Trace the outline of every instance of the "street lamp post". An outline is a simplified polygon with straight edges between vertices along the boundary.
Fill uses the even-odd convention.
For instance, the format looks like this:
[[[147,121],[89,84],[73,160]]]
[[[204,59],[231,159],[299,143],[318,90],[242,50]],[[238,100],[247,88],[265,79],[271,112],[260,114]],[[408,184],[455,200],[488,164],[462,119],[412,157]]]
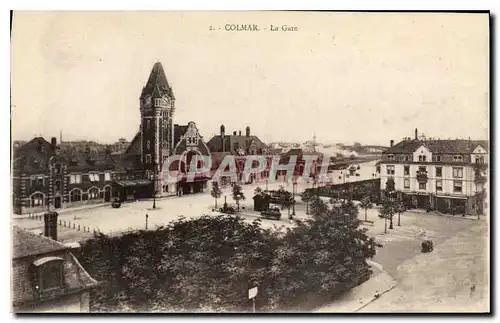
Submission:
[[[292,204],[293,202],[292,207],[292,215],[296,216],[295,205],[295,194],[296,186],[297,184],[296,179],[294,179],[292,189],[293,199]]]
[[[145,229],[148,230],[148,214],[146,214],[145,217]]]
[[[393,224],[394,208],[394,192],[391,192],[390,201],[391,201],[390,218],[390,222],[389,229],[393,229]]]
[[[398,226],[401,226],[400,219],[402,208],[402,201],[399,201],[398,206]]]
[[[385,214],[384,219],[384,233],[387,233],[387,214]]]
[[[153,160],[153,175],[152,173],[151,178],[153,182],[153,204],[152,208],[155,209],[156,209],[156,164]]]

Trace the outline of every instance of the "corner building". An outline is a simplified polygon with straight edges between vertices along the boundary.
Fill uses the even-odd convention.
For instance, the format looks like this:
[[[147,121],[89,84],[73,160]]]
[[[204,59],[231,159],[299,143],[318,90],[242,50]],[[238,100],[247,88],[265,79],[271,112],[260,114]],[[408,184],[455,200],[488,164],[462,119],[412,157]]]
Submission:
[[[390,148],[385,151],[380,162],[381,170],[381,194],[383,199],[387,180],[391,177],[394,181],[397,197],[408,205],[416,208],[436,210],[443,213],[476,215],[483,214],[486,204],[487,178],[489,151],[488,141],[482,140],[466,140],[462,139],[450,140],[440,140],[419,138],[417,129],[415,129],[415,139],[406,138],[395,145],[392,140]]]

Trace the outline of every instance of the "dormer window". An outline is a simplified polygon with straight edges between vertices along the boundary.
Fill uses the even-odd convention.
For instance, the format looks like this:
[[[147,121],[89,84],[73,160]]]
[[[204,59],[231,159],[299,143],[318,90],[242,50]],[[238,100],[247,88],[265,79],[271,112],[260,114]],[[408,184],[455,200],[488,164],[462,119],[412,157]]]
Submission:
[[[463,160],[463,156],[461,155],[454,155],[453,158],[454,161],[457,162],[462,162]]]
[[[409,161],[409,159],[410,159],[408,155],[405,155],[404,157],[404,161]]]
[[[395,155],[394,154],[391,154],[387,155],[388,160],[395,160]]]
[[[60,290],[64,288],[64,259],[60,257],[45,257],[35,260],[32,264],[32,281],[34,290],[40,294],[47,292],[55,291]]]
[[[99,180],[99,174],[94,173],[92,174],[93,173],[89,174],[89,180],[92,182],[98,182]]]
[[[419,162],[426,162],[426,156],[424,155],[420,155],[419,158]]]

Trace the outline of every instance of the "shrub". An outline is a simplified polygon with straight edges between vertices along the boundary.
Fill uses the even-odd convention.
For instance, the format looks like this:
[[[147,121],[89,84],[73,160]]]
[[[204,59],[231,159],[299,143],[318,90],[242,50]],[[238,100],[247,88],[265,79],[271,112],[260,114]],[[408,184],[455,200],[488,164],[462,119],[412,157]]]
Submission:
[[[259,311],[268,311],[294,309],[310,309],[368,279],[372,271],[365,260],[375,255],[377,244],[365,235],[366,229],[359,229],[360,222],[355,215],[340,217],[331,216],[341,212],[336,208],[329,209],[319,198],[315,203],[315,218],[297,223],[296,227],[285,231],[262,229],[259,220],[249,223],[237,216],[205,216],[187,220],[182,218],[154,231],[140,231],[130,232],[118,237],[100,236],[83,244],[78,256],[83,266],[104,285],[91,294],[91,311],[185,311],[196,310],[219,311],[250,311],[252,306],[247,297],[248,288],[259,286],[256,304]],[[354,208],[347,204],[342,209],[347,212],[354,212]]]

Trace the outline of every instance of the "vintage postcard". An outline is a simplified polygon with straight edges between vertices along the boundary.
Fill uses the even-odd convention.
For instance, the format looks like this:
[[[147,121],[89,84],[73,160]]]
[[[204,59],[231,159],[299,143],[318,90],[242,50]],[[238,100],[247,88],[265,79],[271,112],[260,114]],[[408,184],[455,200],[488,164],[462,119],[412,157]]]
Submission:
[[[170,313],[278,313],[282,312],[341,313],[490,312],[490,144],[489,137],[490,81],[490,17],[488,12],[92,12],[13,12],[11,33],[12,199],[11,307],[13,312]]]

